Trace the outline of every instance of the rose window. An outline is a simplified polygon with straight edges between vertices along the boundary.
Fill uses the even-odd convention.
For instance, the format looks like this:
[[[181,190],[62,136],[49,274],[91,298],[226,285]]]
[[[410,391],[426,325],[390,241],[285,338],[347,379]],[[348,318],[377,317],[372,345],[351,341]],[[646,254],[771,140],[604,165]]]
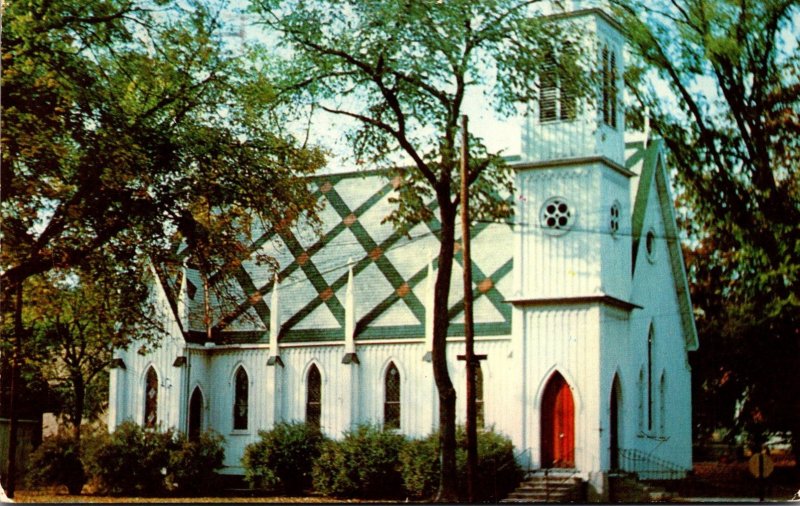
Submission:
[[[541,209],[540,216],[540,221],[544,229],[557,234],[565,233],[571,228],[574,222],[574,211],[565,199],[561,197],[555,197],[546,201]]]

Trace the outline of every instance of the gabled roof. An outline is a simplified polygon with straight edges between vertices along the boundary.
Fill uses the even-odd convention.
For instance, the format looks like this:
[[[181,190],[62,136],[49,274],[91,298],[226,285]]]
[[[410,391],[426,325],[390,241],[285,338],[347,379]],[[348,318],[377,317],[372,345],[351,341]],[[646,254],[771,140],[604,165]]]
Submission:
[[[280,342],[339,341],[344,340],[345,292],[350,262],[355,276],[356,340],[414,338],[424,338],[426,283],[428,265],[438,253],[440,222],[435,219],[407,230],[395,230],[392,224],[382,222],[394,206],[388,199],[400,180],[391,180],[384,170],[320,176],[313,181],[313,189],[325,204],[322,214],[321,235],[305,223],[258,237],[252,244],[253,252],[275,258],[279,262]],[[475,332],[477,336],[509,335],[511,331],[511,307],[502,302],[511,286],[513,238],[508,224],[478,223],[472,230],[472,258]],[[255,263],[252,256],[238,268],[235,277],[242,303],[225,315],[215,314],[214,323],[220,342],[268,342],[271,310],[269,303],[274,281],[272,268]],[[451,320],[449,335],[463,335],[463,309],[461,271],[463,259],[457,242],[449,309]],[[195,341],[205,340],[202,293],[197,285],[197,294],[190,302],[188,339]]]
[[[634,275],[641,259],[638,254],[646,216],[648,198],[654,189],[664,227],[674,288],[677,296],[683,332],[688,350],[696,350],[698,346],[698,338],[694,319],[685,267],[674,212],[674,202],[670,191],[665,160],[663,141],[659,139],[652,139],[645,148],[644,142],[627,143],[626,148],[629,155],[626,161],[626,167],[638,175],[638,183],[635,188],[634,203],[632,215],[632,266]]]
[[[390,177],[388,171],[363,171],[319,176],[311,180],[311,188],[324,203],[319,231],[304,223],[257,235],[251,246],[252,256],[235,268],[234,287],[240,302],[223,312],[218,311],[212,316],[214,340],[219,343],[269,343],[271,311],[269,304],[274,286],[273,268],[255,262],[256,255],[266,255],[278,261],[280,342],[344,341],[345,317],[345,295],[349,266],[353,266],[355,287],[356,341],[411,338],[420,339],[425,336],[425,307],[428,265],[438,254],[441,223],[437,219],[400,231],[383,220],[396,206],[388,200],[401,181]],[[475,336],[506,336],[511,334],[511,308],[510,304],[513,269],[513,237],[511,224],[478,223],[471,230]],[[629,143],[626,167],[639,175],[633,215],[634,263],[648,195],[655,180],[669,237],[678,237],[660,152],[660,142],[655,141],[646,150],[641,143]],[[182,281],[179,270],[171,273],[161,269],[159,277],[178,321],[179,299],[188,306],[188,323],[183,332],[188,341],[205,342],[203,287],[196,272],[189,270]],[[675,240],[669,242],[672,268],[684,321],[687,346],[696,346],[697,339],[679,243]],[[456,254],[448,303],[451,320],[448,334],[463,337],[462,258],[457,230]],[[435,201],[430,201],[430,209],[436,209]],[[218,306],[212,295],[211,306]],[[212,275],[210,282],[220,282]]]

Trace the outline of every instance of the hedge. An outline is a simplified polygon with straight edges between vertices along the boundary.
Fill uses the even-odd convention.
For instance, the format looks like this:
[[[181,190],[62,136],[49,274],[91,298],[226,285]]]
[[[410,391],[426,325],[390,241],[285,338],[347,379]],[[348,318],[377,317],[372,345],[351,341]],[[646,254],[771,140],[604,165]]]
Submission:
[[[246,447],[242,462],[245,472],[245,479],[253,489],[296,495],[311,487],[313,463],[319,458],[322,444],[326,440],[319,430],[302,422],[284,423],[276,424],[270,431],[259,431],[259,441]]]
[[[313,474],[313,481],[316,491],[326,495],[339,497],[380,498],[398,498],[404,496],[404,491],[399,456],[407,441],[405,437],[392,431],[385,431],[374,425],[361,425],[354,430],[347,432],[341,441],[327,441],[323,444],[321,455],[314,465]]]

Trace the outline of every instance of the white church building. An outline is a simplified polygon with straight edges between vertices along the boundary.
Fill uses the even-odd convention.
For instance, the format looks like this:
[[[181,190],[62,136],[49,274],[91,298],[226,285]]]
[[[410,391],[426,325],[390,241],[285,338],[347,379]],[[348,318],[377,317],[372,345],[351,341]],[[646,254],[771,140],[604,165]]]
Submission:
[[[481,423],[511,437],[522,466],[528,469],[567,469],[588,480],[641,463],[680,472],[692,469],[691,394],[688,355],[698,344],[662,141],[626,132],[622,104],[623,42],[618,24],[602,9],[589,8],[563,13],[592,38],[607,77],[599,100],[578,107],[545,85],[539,105],[522,123],[522,155],[511,163],[515,171],[514,215],[508,223],[475,223],[471,233],[475,351],[488,357],[480,363],[478,400]],[[211,293],[213,328],[208,338],[202,280],[194,270],[157,268],[153,294],[172,333],[154,350],[134,345],[117,353],[110,381],[109,430],[126,419],[153,428],[173,427],[190,433],[211,428],[225,436],[225,474],[242,474],[243,448],[278,421],[307,421],[335,439],[359,423],[373,422],[411,436],[422,437],[437,429],[438,403],[431,362],[433,288],[440,224],[436,219],[403,231],[381,221],[394,207],[389,201],[401,181],[380,170],[316,176],[311,185],[324,203],[321,232],[301,224],[260,235],[233,278],[241,300],[235,308],[219,309]],[[464,351],[462,256],[457,242],[449,306],[448,368],[456,388],[461,424],[465,415],[465,363],[455,358]],[[257,254],[274,257],[278,271],[254,261]]]

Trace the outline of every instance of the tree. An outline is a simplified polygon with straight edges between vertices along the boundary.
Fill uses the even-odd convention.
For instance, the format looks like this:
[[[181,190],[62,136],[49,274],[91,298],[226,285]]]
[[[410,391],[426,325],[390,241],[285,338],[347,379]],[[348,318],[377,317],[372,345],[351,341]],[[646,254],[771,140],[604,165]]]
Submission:
[[[393,200],[397,207],[387,219],[400,228],[427,221],[437,212],[441,225],[434,307],[432,363],[439,399],[439,414],[441,471],[438,500],[456,501],[455,422],[455,393],[448,371],[445,352],[448,322],[447,305],[455,247],[455,221],[459,205],[458,126],[469,90],[484,88],[484,98],[501,114],[515,114],[517,104],[532,101],[538,95],[534,79],[540,64],[557,44],[552,41],[568,42],[555,25],[541,22],[530,8],[536,1],[512,0],[466,0],[437,2],[389,1],[359,2],[252,0],[251,8],[270,35],[278,38],[289,56],[273,70],[283,78],[277,81],[278,94],[296,109],[303,105],[332,114],[349,127],[347,135],[358,163],[390,167],[404,181]],[[471,137],[469,173],[473,219],[506,219],[513,211],[502,195],[513,193],[510,171],[497,153],[489,153],[479,138]],[[563,66],[576,83],[582,82],[576,64],[565,59]],[[411,161],[408,166],[395,167],[399,155]]]
[[[303,179],[323,164],[322,151],[304,146],[284,134],[269,109],[274,95],[259,68],[260,55],[235,55],[226,49],[217,12],[199,1],[141,0],[20,0],[4,5],[2,89],[3,115],[1,188],[3,249],[0,253],[3,319],[8,338],[14,338],[12,365],[18,371],[27,330],[23,321],[23,308],[39,302],[24,299],[26,281],[46,273],[85,266],[90,258],[120,265],[182,261],[173,245],[182,240],[189,248],[191,258],[201,270],[231,272],[245,247],[253,222],[268,230],[280,219],[290,222],[303,213],[315,213],[316,204]],[[12,409],[9,495],[13,496],[13,465],[16,425]]]
[[[127,347],[133,340],[155,343],[164,333],[162,316],[147,302],[150,291],[148,285],[141,282],[136,272],[142,266],[133,265],[119,266],[120,270],[115,272],[102,265],[93,265],[81,271],[53,272],[34,277],[26,285],[26,298],[37,303],[24,308],[23,316],[25,327],[32,330],[25,349],[25,358],[37,365],[57,398],[57,412],[62,413],[73,428],[75,440],[80,441],[82,420],[97,415],[104,408],[108,390],[108,369],[112,362],[114,349]]]
[[[800,386],[794,372],[799,354],[800,259],[800,190],[799,164],[800,52],[798,48],[797,1],[693,0],[653,2],[617,1],[634,50],[644,65],[628,74],[629,88],[637,100],[651,111],[653,129],[665,139],[683,190],[683,204],[693,210],[683,223],[691,241],[687,254],[702,346],[694,359],[698,393],[704,401],[696,403],[698,415],[708,432],[720,427],[748,432],[757,446],[768,432],[792,431],[795,454],[800,447]],[[671,91],[674,101],[664,101],[664,92],[645,85],[653,70]]]

